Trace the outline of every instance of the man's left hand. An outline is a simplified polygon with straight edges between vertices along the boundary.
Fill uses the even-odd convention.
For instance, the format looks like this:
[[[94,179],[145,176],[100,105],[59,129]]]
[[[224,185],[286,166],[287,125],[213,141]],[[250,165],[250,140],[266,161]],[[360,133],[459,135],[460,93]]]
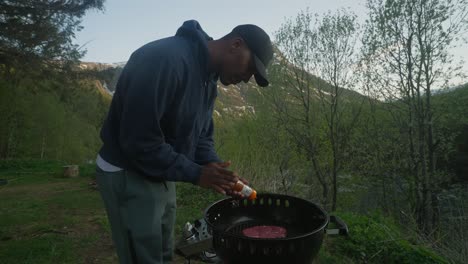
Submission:
[[[231,161],[226,161],[224,162],[212,162],[205,165],[206,166],[213,167],[217,167],[226,169],[226,168],[230,167],[231,163]],[[234,191],[231,190],[226,192],[227,195],[237,198],[244,198],[244,197],[241,193]],[[239,180],[243,182],[244,184],[248,185],[248,181],[241,177],[239,177]]]

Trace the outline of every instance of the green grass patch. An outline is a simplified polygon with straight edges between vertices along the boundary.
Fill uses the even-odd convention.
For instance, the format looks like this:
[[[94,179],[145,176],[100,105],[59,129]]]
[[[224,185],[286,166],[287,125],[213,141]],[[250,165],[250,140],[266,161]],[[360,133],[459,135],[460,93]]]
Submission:
[[[17,239],[1,242],[0,253],[1,258],[0,263],[22,263],[26,264],[59,263],[76,263],[77,256],[73,249],[73,242],[59,234],[44,234],[39,236],[20,239]]]
[[[107,221],[101,200],[97,191],[89,186],[90,178],[85,175],[75,178],[62,178],[63,165],[59,162],[49,161],[42,162],[36,161],[0,161],[0,178],[8,179],[9,183],[0,187],[0,259],[0,263],[86,263],[86,256],[99,259],[100,255],[99,250],[100,245],[110,245],[110,233],[103,223]],[[111,249],[105,249],[111,257],[114,253]]]

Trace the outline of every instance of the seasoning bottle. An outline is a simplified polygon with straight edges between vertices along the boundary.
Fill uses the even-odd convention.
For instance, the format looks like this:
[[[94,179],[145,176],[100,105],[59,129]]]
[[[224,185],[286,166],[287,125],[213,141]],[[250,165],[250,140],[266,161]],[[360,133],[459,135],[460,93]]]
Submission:
[[[238,182],[234,185],[233,190],[238,192],[240,193],[249,200],[253,200],[256,199],[257,195],[257,192],[253,189],[241,181],[236,181]]]

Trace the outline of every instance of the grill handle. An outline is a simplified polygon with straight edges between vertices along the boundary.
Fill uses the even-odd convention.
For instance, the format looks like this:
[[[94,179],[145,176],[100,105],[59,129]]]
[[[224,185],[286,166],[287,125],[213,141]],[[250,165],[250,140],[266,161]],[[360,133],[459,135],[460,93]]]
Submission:
[[[335,224],[336,228],[327,229],[326,231],[327,235],[336,235],[347,236],[349,232],[348,227],[344,221],[340,218],[338,216],[330,215],[330,223],[331,223]]]

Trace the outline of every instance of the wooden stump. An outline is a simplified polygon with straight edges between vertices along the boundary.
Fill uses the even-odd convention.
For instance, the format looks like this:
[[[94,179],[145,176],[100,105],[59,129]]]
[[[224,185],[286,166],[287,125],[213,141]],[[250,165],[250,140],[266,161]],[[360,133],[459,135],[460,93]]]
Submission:
[[[68,166],[63,166],[64,170],[63,175],[67,178],[74,178],[79,176],[79,166],[77,165],[66,165]]]

